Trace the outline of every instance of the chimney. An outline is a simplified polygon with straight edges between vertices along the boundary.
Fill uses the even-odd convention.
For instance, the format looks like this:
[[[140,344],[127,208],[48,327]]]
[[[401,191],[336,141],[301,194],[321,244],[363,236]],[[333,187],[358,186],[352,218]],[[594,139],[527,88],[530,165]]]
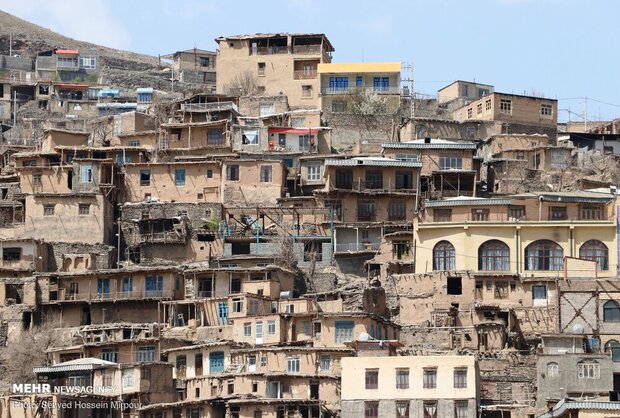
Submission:
[[[424,143],[426,144],[430,144],[431,142],[431,137],[425,137],[424,139]]]

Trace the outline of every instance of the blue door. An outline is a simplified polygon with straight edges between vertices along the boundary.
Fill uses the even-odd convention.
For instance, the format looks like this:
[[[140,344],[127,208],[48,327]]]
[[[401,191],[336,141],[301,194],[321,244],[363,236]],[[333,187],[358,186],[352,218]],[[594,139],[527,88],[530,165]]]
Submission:
[[[163,276],[147,276],[145,284],[146,297],[159,297],[163,296]]]
[[[108,295],[110,292],[110,280],[108,279],[97,279],[97,293],[100,295]]]
[[[227,302],[222,302],[218,303],[218,324],[221,325],[227,325],[228,323],[228,306]]]
[[[216,373],[223,372],[224,370],[224,352],[222,351],[218,351],[216,352],[212,352],[209,354],[210,372],[211,373]]]

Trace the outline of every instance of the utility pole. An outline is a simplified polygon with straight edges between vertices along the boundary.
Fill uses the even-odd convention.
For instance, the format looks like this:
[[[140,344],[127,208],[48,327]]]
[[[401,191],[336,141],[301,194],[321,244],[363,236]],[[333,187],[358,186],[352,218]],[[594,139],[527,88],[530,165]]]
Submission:
[[[587,131],[587,127],[588,109],[588,99],[586,95],[585,100],[585,104],[584,121],[584,132]]]
[[[16,123],[16,117],[17,103],[16,99],[17,95],[17,91],[14,90],[13,95],[13,127],[15,127]]]
[[[12,33],[10,33],[9,36],[9,56],[12,56]]]

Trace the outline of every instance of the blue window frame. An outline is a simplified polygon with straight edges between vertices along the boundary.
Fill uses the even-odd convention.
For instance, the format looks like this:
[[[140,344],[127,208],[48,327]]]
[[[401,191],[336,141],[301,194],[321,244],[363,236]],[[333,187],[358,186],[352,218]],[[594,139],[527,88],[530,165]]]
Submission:
[[[218,373],[224,371],[224,351],[216,351],[209,354],[210,373]]]
[[[185,169],[176,169],[175,172],[175,185],[178,186],[184,186],[185,184]]]
[[[227,325],[228,323],[228,306],[227,302],[219,302],[218,305],[218,324],[221,325]]]
[[[102,294],[109,294],[110,292],[110,280],[108,279],[97,279],[97,293],[101,295]]]
[[[335,342],[338,343],[353,341],[354,321],[342,320],[338,321],[338,319],[335,323]]]
[[[387,77],[376,77],[375,76],[373,85],[375,91],[388,91],[389,89],[389,78]]]
[[[329,87],[330,91],[344,91],[348,90],[348,77],[330,77],[329,80]]]
[[[130,277],[124,277],[122,281],[122,292],[127,293],[131,292],[133,291],[133,287],[132,278]]]
[[[145,285],[146,297],[161,297],[163,294],[163,276],[147,276],[146,278]]]
[[[356,87],[359,88],[363,87],[363,76],[357,76],[356,79]]]

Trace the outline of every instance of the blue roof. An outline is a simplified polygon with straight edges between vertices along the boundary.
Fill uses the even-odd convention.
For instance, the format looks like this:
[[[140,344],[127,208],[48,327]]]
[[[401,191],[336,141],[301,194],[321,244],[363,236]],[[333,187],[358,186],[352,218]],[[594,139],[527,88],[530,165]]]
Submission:
[[[136,93],[153,93],[154,89],[151,87],[147,87],[149,88],[138,88],[136,89]]]

